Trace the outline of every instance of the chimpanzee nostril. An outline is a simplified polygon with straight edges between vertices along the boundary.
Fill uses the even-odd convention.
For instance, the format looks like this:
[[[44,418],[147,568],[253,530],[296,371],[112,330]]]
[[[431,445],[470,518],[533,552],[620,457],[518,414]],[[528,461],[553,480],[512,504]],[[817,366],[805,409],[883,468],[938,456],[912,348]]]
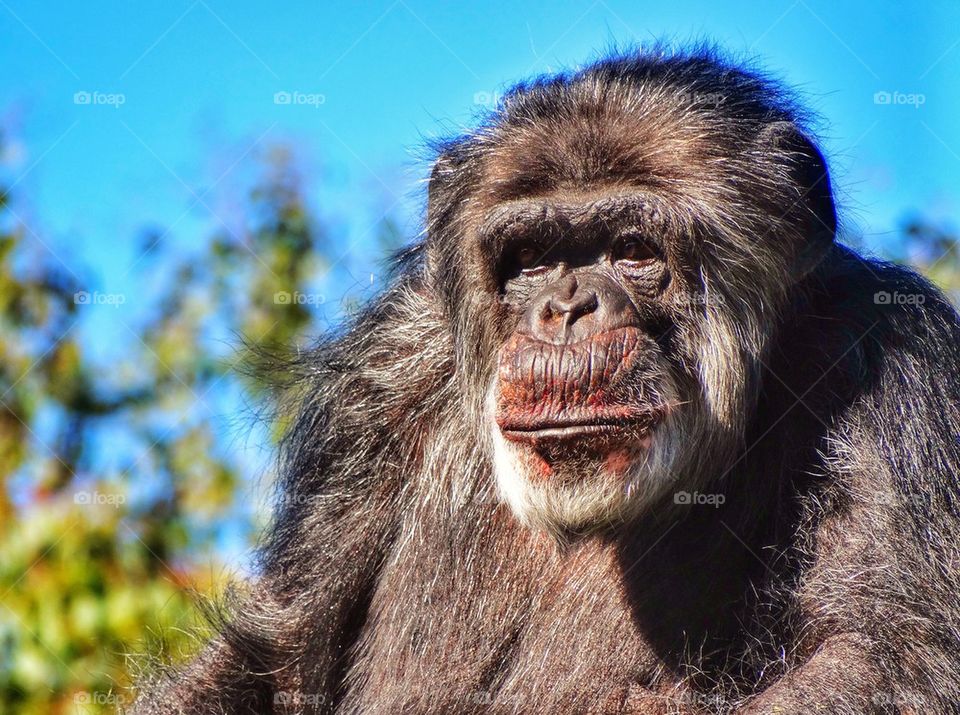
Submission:
[[[548,306],[551,313],[563,316],[568,323],[582,316],[595,311],[598,307],[599,303],[597,295],[593,290],[587,289],[585,290],[577,290],[570,298],[566,299],[554,296],[549,299]]]

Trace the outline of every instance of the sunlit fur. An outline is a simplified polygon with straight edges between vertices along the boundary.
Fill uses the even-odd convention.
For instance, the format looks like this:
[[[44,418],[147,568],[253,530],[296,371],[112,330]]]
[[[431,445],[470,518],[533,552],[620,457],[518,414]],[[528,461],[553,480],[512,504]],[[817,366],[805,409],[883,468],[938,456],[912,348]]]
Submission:
[[[398,259],[390,287],[349,325],[288,366],[292,427],[286,437],[275,519],[264,537],[257,577],[226,609],[215,636],[195,661],[147,681],[136,713],[613,713],[650,712],[767,713],[955,713],[960,702],[960,525],[957,476],[960,472],[960,327],[956,313],[934,287],[903,268],[868,260],[833,242],[830,195],[807,196],[803,164],[826,170],[796,137],[811,135],[802,113],[779,85],[708,50],[673,53],[657,50],[616,55],[578,71],[521,85],[475,130],[441,145],[429,184],[425,237]],[[498,351],[517,322],[498,303],[476,227],[489,210],[510,197],[560,188],[622,187],[638,176],[656,189],[684,269],[673,303],[676,331],[664,393],[678,400],[672,419],[653,435],[652,459],[635,467],[624,492],[592,491],[590,479],[577,494],[533,490],[494,431],[489,404]],[[722,507],[671,508],[670,491],[698,485],[725,498]],[[614,521],[618,527],[562,544],[540,529]],[[924,297],[910,304],[877,303],[878,290]]]
[[[487,404],[487,418],[493,450],[493,470],[500,495],[521,522],[531,528],[543,530],[559,538],[586,533],[625,522],[671,493],[689,485],[682,477],[692,473],[693,465],[683,459],[686,453],[679,446],[688,443],[683,426],[690,422],[673,409],[648,439],[648,444],[637,449],[638,456],[616,471],[607,466],[608,455],[572,457],[552,465],[550,479],[537,479],[532,465],[533,455],[528,447],[515,445],[504,438],[494,418],[497,386],[495,382],[491,387]],[[677,406],[678,399],[669,394],[661,401]]]

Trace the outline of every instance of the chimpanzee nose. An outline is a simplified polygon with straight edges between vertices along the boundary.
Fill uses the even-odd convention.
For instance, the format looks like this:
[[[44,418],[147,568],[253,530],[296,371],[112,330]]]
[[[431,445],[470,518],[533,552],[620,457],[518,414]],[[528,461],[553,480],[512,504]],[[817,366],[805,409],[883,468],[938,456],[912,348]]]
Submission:
[[[530,305],[518,331],[541,341],[557,344],[575,343],[596,334],[622,327],[639,325],[639,317],[631,301],[622,288],[611,279],[602,274],[596,273],[574,274],[570,273],[549,285],[536,296]]]
[[[543,308],[544,317],[560,316],[566,323],[571,324],[581,317],[596,310],[599,305],[597,293],[588,286],[581,287],[580,283],[575,275],[570,274],[566,276],[557,283],[554,292],[548,296]]]

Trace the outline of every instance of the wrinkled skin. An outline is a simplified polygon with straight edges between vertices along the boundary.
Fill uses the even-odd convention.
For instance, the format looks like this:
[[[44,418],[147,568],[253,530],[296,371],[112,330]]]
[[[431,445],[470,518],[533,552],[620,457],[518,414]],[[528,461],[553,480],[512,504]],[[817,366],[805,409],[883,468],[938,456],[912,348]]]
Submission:
[[[481,127],[440,147],[429,185],[425,239],[398,259],[395,282],[351,326],[291,367],[300,375],[293,426],[285,441],[281,495],[255,580],[228,605],[215,637],[192,662],[147,680],[136,713],[843,713],[960,713],[960,487],[960,320],[939,291],[903,268],[865,259],[836,242],[837,220],[826,163],[788,95],[762,77],[699,49],[688,54],[633,53],[516,88]]]

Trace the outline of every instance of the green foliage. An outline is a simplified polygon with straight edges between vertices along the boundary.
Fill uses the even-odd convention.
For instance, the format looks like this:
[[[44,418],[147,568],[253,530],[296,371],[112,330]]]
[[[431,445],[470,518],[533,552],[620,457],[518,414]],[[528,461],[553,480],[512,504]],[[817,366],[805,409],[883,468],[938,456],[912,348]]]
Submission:
[[[300,180],[287,150],[275,147],[260,161],[260,180],[244,203],[243,232],[215,235],[191,253],[151,236],[138,274],[132,277],[139,309],[134,317],[117,318],[110,339],[123,345],[121,359],[108,361],[94,355],[90,343],[105,336],[83,332],[95,293],[82,283],[80,267],[65,268],[41,247],[5,201],[0,205],[0,236],[0,554],[0,712],[37,713],[113,712],[132,697],[128,688],[144,663],[127,655],[153,651],[173,658],[196,650],[196,628],[202,624],[192,590],[206,593],[219,588],[224,577],[209,562],[224,523],[249,526],[254,515],[243,503],[249,492],[249,467],[230,454],[228,428],[211,404],[242,391],[258,404],[269,398],[268,386],[237,367],[259,351],[300,344],[317,328],[313,302],[289,298],[311,294],[309,282],[323,270],[324,236],[307,209]],[[117,467],[112,445],[124,443],[135,456]],[[146,302],[151,277],[162,273],[169,277]]]
[[[950,295],[956,304],[960,289],[960,250],[957,243],[958,237],[954,231],[915,218],[905,224],[901,233],[901,239],[891,253],[892,258],[911,265],[924,274]]]
[[[255,404],[269,404],[273,392],[242,364],[257,366],[253,356],[301,344],[318,331],[317,304],[326,302],[316,291],[318,278],[337,279],[339,256],[327,263],[328,238],[308,209],[289,149],[274,147],[261,159],[259,179],[233,218],[241,228],[200,240],[189,253],[163,236],[147,235],[138,273],[131,277],[140,307],[135,316],[114,319],[112,334],[83,332],[91,313],[82,296],[91,294],[79,266],[66,268],[43,248],[13,211],[7,192],[0,187],[0,555],[0,713],[111,713],[131,698],[130,685],[144,663],[128,654],[156,653],[175,659],[195,651],[202,623],[193,591],[208,594],[223,587],[223,573],[209,562],[224,524],[252,527],[256,514],[244,505],[250,494],[250,467],[232,454],[221,410],[241,412],[238,392]],[[891,255],[923,269],[947,290],[960,290],[960,260],[954,235],[916,220],[906,226]],[[375,248],[385,252],[401,243],[396,225],[386,221]],[[105,337],[122,345],[120,358],[104,360],[90,346]],[[118,466],[114,454],[134,454]]]

